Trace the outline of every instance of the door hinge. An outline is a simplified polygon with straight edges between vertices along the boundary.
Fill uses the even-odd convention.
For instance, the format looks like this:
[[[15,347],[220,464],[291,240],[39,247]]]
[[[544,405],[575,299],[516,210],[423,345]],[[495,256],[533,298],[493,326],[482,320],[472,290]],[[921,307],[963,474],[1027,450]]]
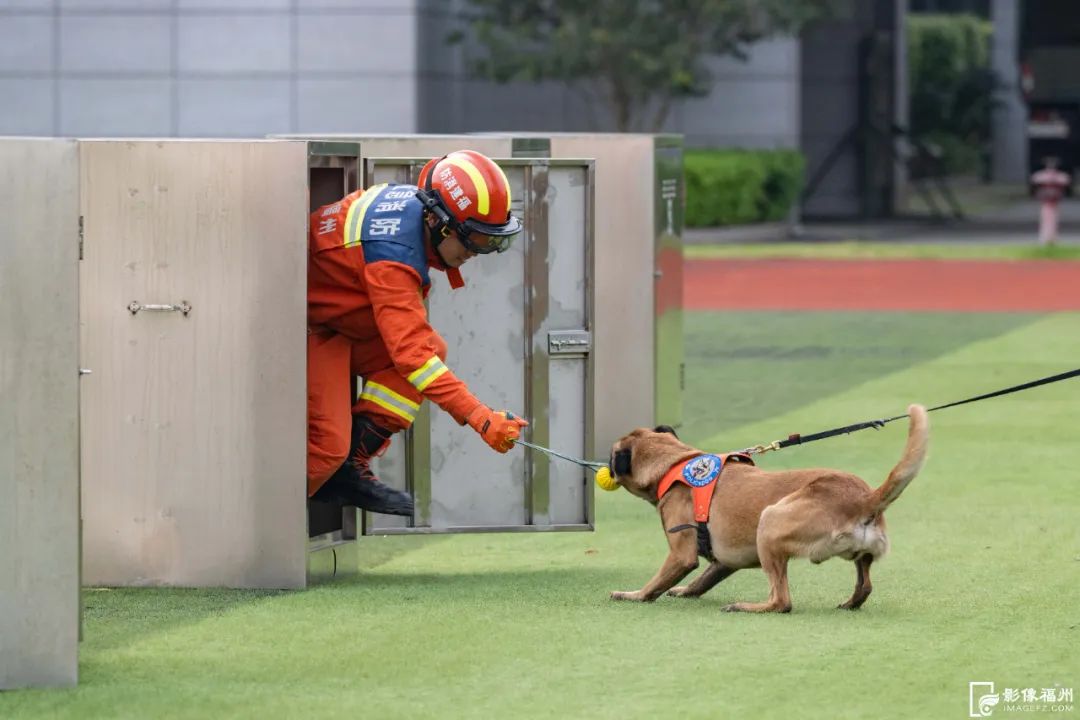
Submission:
[[[84,218],[81,214],[78,219],[78,258],[80,261],[84,259]]]

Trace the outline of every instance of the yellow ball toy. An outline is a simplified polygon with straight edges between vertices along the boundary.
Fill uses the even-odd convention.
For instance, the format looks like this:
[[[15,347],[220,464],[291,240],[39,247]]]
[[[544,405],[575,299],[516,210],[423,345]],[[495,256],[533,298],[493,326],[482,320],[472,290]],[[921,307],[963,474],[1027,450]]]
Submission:
[[[595,479],[598,486],[605,491],[616,491],[620,486],[613,477],[610,468],[605,466],[597,470]]]

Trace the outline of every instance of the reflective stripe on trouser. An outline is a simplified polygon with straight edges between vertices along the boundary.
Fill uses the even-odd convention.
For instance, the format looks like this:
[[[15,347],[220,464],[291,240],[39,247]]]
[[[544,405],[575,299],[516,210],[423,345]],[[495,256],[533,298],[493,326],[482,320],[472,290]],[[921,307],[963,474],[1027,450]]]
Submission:
[[[443,362],[438,355],[433,355],[426,363],[408,376],[408,380],[418,391],[422,391],[436,379],[448,371],[448,368]]]
[[[353,413],[369,415],[381,426],[394,432],[408,428],[414,421],[423,399],[419,391],[394,369],[388,369],[368,373],[363,376],[364,382],[359,395],[358,401],[353,407]]]
[[[393,414],[410,424],[415,420],[416,414],[419,409],[419,401],[412,400],[402,395],[390,388],[372,379],[365,379],[359,398],[360,402],[372,403],[383,410]]]

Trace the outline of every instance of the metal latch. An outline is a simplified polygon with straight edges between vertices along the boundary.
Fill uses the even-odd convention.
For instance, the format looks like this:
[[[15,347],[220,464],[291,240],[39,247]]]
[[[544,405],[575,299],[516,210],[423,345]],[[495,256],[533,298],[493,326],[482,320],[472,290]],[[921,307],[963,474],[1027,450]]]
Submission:
[[[139,311],[158,312],[181,312],[185,317],[191,312],[192,306],[187,302],[183,300],[176,304],[143,304],[136,301],[131,302],[127,307],[128,311],[135,316]]]
[[[550,331],[548,335],[550,355],[567,355],[572,354],[579,355],[588,354],[591,349],[591,333],[587,330],[568,330]]]

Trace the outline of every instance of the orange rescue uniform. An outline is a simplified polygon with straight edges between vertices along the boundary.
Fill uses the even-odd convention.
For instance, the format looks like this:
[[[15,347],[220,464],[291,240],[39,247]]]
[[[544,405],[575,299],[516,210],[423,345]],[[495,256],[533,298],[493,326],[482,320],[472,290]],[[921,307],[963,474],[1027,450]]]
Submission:
[[[308,325],[308,495],[313,495],[349,456],[353,413],[366,415],[394,433],[411,425],[424,397],[431,399],[460,423],[481,403],[445,364],[447,345],[428,322],[424,301],[430,290],[429,268],[446,269],[427,240],[422,206],[412,185],[380,185],[352,194],[311,214],[309,233]],[[363,377],[363,388],[354,404],[351,389],[353,376]]]

